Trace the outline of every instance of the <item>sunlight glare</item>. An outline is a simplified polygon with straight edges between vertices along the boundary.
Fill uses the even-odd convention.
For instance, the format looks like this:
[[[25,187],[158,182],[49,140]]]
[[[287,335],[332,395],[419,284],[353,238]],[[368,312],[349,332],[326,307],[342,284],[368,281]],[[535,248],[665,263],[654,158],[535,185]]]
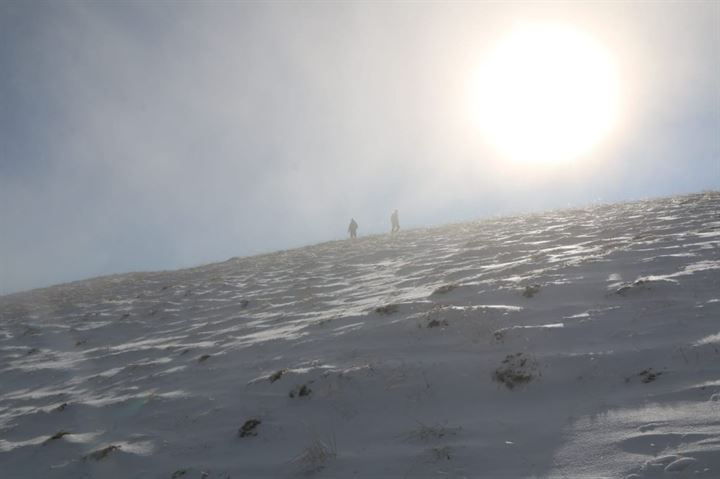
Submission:
[[[609,134],[618,114],[618,79],[617,70],[609,51],[583,32],[559,25],[524,25],[518,27],[498,43],[482,64],[470,84],[470,103],[473,117],[486,139],[506,158],[520,163],[557,163],[575,159],[587,153]]]

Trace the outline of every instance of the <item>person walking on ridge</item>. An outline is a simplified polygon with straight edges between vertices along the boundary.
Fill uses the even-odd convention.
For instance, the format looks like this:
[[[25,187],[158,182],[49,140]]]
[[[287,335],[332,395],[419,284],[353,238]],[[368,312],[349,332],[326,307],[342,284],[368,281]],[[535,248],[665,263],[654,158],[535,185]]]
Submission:
[[[351,221],[349,225],[348,230],[349,233],[351,238],[355,238],[357,237],[357,233],[358,225],[354,218],[351,218]]]
[[[395,209],[392,214],[391,217],[391,223],[392,227],[391,229],[391,233],[395,233],[399,231],[400,229],[398,211],[399,210]]]

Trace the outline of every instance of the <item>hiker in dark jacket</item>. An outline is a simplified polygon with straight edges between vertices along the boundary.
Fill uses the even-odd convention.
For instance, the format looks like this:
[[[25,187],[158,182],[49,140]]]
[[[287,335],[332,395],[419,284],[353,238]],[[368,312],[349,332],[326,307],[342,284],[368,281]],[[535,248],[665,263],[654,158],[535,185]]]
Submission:
[[[391,226],[392,224],[391,233],[393,233],[398,232],[400,229],[398,211],[399,210],[395,209],[392,214],[391,217]]]
[[[351,219],[350,226],[349,224],[348,231],[349,233],[351,238],[356,238],[357,236],[357,232],[358,226],[357,222],[353,219]]]

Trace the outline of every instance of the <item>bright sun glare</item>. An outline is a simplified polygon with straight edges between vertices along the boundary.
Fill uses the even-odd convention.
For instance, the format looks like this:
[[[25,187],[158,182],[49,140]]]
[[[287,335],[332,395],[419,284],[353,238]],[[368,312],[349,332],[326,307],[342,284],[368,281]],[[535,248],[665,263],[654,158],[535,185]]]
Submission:
[[[482,64],[472,82],[470,102],[474,117],[486,139],[508,159],[523,163],[556,163],[575,159],[587,153],[608,135],[618,116],[618,81],[616,68],[609,51],[583,32],[562,26],[552,25],[524,25],[515,29],[498,43]]]

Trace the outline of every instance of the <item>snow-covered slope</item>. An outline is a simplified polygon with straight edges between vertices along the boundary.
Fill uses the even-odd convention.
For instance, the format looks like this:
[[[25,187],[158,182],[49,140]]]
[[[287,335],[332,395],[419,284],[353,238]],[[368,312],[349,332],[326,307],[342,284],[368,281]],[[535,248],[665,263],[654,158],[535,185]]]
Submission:
[[[0,297],[0,476],[10,478],[264,478],[310,476],[329,478],[481,478],[720,477],[720,192],[507,218],[331,243],[179,271],[115,276]]]

